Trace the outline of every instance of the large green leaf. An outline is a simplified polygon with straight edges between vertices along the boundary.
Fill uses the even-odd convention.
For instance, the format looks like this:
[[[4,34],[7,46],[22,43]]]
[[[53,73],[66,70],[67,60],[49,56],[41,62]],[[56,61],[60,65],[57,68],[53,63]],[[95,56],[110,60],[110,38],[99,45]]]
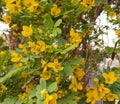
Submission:
[[[47,14],[43,22],[44,23],[44,27],[47,29],[52,29],[54,25],[54,23],[50,15]]]
[[[57,86],[57,84],[58,83],[54,82],[48,86],[48,92],[50,92],[50,93],[54,91],[55,91],[55,90]]]
[[[64,70],[63,71],[68,75],[72,75],[73,73],[72,68],[70,64],[65,64],[64,66]]]
[[[46,89],[46,80],[44,78],[40,78],[40,85],[42,89]]]
[[[55,22],[54,27],[56,27],[60,26],[61,22],[62,24],[62,19],[59,19]]]

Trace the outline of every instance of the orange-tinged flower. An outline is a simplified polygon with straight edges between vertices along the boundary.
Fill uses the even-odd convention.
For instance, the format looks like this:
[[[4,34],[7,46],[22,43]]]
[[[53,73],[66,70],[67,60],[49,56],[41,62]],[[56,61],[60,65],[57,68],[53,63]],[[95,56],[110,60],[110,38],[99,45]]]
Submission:
[[[6,24],[10,24],[11,22],[11,16],[3,16],[2,18]]]
[[[59,71],[63,70],[63,66],[62,68],[61,63],[58,62],[58,59],[54,59],[54,62],[49,62],[47,66],[50,68],[54,68],[52,69],[56,72],[60,72]]]
[[[31,25],[29,27],[27,26],[23,26],[23,29],[22,34],[24,37],[28,37],[32,35],[33,33],[33,31]]]
[[[102,75],[105,79],[105,83],[109,84],[113,84],[117,79],[117,77],[116,77],[114,72],[112,71],[108,72],[110,73],[103,73]]]
[[[56,15],[60,14],[61,10],[62,9],[58,8],[58,7],[55,3],[51,9],[51,14],[52,16],[56,16]]]

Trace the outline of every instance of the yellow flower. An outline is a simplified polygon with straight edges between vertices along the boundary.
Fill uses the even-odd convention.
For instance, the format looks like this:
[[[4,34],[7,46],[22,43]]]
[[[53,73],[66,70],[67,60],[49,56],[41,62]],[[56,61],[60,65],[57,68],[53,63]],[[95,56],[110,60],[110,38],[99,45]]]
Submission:
[[[107,94],[110,93],[110,89],[103,86],[105,85],[101,84],[98,88],[99,94],[101,99],[102,98]]]
[[[116,31],[116,35],[119,37],[120,37],[120,29]]]
[[[25,90],[27,93],[33,89],[34,85],[33,83],[29,83]]]
[[[59,84],[60,84],[61,80],[61,77],[59,76],[54,79],[56,79],[56,83]]]
[[[52,94],[54,95],[47,95],[47,96],[45,100],[44,104],[57,104],[57,100],[56,102],[57,98],[57,94]]]
[[[71,84],[69,85],[69,89],[73,89],[76,93],[78,90],[82,90],[83,88],[82,84],[80,82],[78,83],[75,76],[74,78],[73,76]]]
[[[118,99],[118,96],[116,94],[108,93],[110,94],[106,95],[106,100],[109,101],[113,101]]]
[[[29,41],[28,44],[31,50],[31,52],[36,54],[36,55],[40,54],[40,53],[45,51],[46,49],[46,45],[44,41],[40,40],[39,39],[35,45],[35,42],[33,42]]]
[[[40,40],[38,40],[37,43],[38,44],[40,48],[40,52],[42,52],[46,50],[46,45],[44,41]]]
[[[2,18],[6,24],[10,24],[11,22],[11,16],[3,16]]]
[[[63,68],[59,62],[58,63],[58,59],[54,59],[54,63],[50,62],[49,62],[47,66],[50,68],[54,68],[52,69],[56,72],[60,72],[59,71],[63,70]]]
[[[28,47],[32,47],[30,48],[35,47],[35,43],[30,41],[28,41]]]
[[[13,24],[11,27],[11,29],[16,30],[18,30],[18,25],[17,24]]]
[[[93,79],[93,80],[95,84],[98,84],[99,80],[96,78]]]
[[[38,14],[39,14],[45,10],[39,5],[37,6],[35,6],[33,11]]]
[[[61,98],[65,96],[66,92],[62,90],[59,90],[57,93],[58,98]]]
[[[52,53],[53,51],[53,50],[52,46],[48,45],[47,44],[46,49],[48,53]]]
[[[56,15],[60,14],[61,10],[62,9],[58,8],[58,7],[55,3],[51,9],[51,14],[52,16],[56,16]]]
[[[8,4],[15,2],[17,0],[5,0],[5,3]]]
[[[23,47],[24,49],[24,45],[23,44],[19,44],[18,47],[22,49]]]
[[[35,6],[39,4],[36,2],[34,1],[36,0],[23,0],[23,4],[27,7]]]
[[[8,10],[11,14],[16,14],[21,12],[21,8],[20,4],[7,4]]]
[[[27,26],[23,26],[23,29],[22,34],[24,37],[28,37],[32,35],[33,33],[33,31],[31,25],[29,27]]]
[[[18,68],[24,65],[20,62],[16,64],[16,68]]]
[[[44,99],[48,96],[48,91],[45,89],[44,89],[40,92],[40,96]]]
[[[89,103],[91,102],[91,104],[96,104],[96,101],[99,100],[99,95],[97,91],[94,87],[92,88],[93,87],[89,88],[86,95],[87,97],[86,102]]]
[[[36,9],[38,5],[34,6],[33,4],[32,6],[28,7],[29,12],[31,13],[35,12],[35,7]]]
[[[4,85],[1,86],[2,91],[6,91],[7,89],[8,88]]]
[[[21,75],[23,78],[27,78],[28,77],[28,73],[26,73],[25,71],[21,73]]]
[[[46,70],[43,70],[41,74],[39,75],[42,77],[46,80],[50,79],[51,77],[51,72]]]
[[[14,62],[19,62],[22,58],[23,57],[19,54],[15,52],[12,52],[12,56],[11,61]]]
[[[62,19],[66,19],[68,16],[67,15],[63,15]]]
[[[95,0],[82,0],[82,2],[80,4],[86,7],[94,7],[95,5]]]
[[[0,56],[4,55],[6,53],[4,51],[0,51]]]
[[[70,30],[70,43],[80,43],[82,40],[78,33],[76,32],[75,31],[73,28]]]
[[[109,14],[110,17],[113,18],[116,16],[116,12],[115,11],[111,11]]]
[[[23,94],[19,94],[18,97],[22,100],[23,100],[28,97],[28,93],[24,92]]]
[[[116,77],[114,72],[110,71],[109,73],[104,73],[101,75],[105,78],[105,82],[108,84],[113,84],[117,79],[117,77]]]
[[[75,67],[74,66],[73,71],[75,75],[79,80],[82,79],[85,74],[84,70],[77,68],[79,67]]]

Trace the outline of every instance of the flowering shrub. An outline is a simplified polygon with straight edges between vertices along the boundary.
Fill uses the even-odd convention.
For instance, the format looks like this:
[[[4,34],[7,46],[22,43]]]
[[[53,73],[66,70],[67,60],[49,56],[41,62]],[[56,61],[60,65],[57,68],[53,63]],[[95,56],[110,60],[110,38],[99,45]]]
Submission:
[[[116,45],[119,44],[119,40],[116,42],[115,47],[105,47],[101,40],[98,40],[98,36],[104,34],[105,30],[100,27],[99,29],[94,27],[96,19],[103,10],[108,16],[108,21],[114,24],[119,24],[120,19],[119,15],[115,15],[119,14],[117,1],[111,0],[97,0],[2,0],[0,5],[3,12],[0,19],[10,26],[10,30],[9,35],[21,41],[15,42],[16,46],[13,50],[12,47],[7,47],[1,43],[0,52],[0,100],[1,104],[6,104],[10,102],[13,104],[94,104],[98,101],[102,101],[105,103],[113,104],[115,100],[120,100],[120,75],[119,68],[110,68],[110,64],[108,64],[108,67],[101,72],[98,67],[103,58],[112,55],[112,59],[114,61],[115,53],[119,53],[119,47]],[[120,30],[115,28],[116,34],[119,38],[120,34]],[[109,26],[103,27],[108,31]],[[10,37],[9,42],[13,41]],[[96,46],[98,47],[96,49],[92,48]],[[5,38],[4,41],[8,41]]]

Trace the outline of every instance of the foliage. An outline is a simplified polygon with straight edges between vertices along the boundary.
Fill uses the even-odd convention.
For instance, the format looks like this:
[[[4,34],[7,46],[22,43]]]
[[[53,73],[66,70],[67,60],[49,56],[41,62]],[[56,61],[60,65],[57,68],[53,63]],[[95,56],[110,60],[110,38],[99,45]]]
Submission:
[[[99,63],[106,57],[113,56],[111,57],[112,61],[115,57],[115,54],[119,53],[119,46],[120,28],[112,28],[115,30],[119,40],[115,43],[115,47],[106,47],[102,40],[98,39],[98,37],[106,33],[106,31],[110,28],[109,26],[99,27],[95,27],[97,17],[103,12],[108,16],[107,20],[114,25],[118,25],[120,21],[119,10],[120,4],[119,0],[53,0],[1,0],[0,7],[1,12],[0,15],[0,19],[9,25],[10,29],[9,34],[5,36],[8,38],[0,38],[0,100],[0,104],[9,104],[11,101],[11,104],[84,104],[94,104],[98,101],[101,100],[108,104],[113,103],[116,99],[120,99],[120,73],[117,68],[111,69],[110,67],[110,63],[108,63],[107,68],[102,72],[100,72],[99,68]],[[94,84],[90,85],[89,82],[93,81]]]

